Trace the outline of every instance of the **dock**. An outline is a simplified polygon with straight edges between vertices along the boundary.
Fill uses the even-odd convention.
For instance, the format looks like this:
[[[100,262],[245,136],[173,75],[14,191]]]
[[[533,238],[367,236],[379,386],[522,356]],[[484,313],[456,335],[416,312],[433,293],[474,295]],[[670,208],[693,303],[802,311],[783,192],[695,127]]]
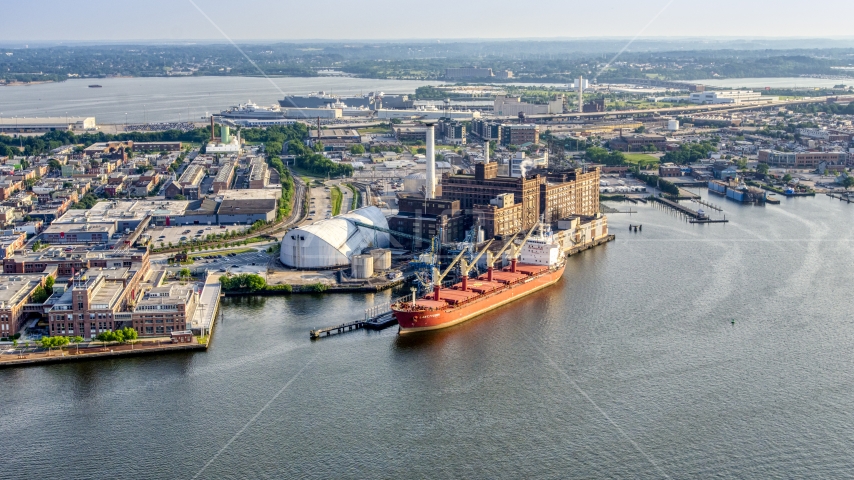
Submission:
[[[707,217],[703,215],[701,216],[698,212],[676,202],[660,197],[653,197],[655,201],[673,209],[690,217],[699,220]]]
[[[595,247],[615,240],[616,236],[612,234],[606,236],[593,241],[564,250],[567,257],[571,256],[578,253]]]
[[[328,327],[310,331],[310,338],[313,340],[330,336],[334,334],[339,334],[355,330],[361,329],[365,327],[365,321],[360,320],[331,327]]]
[[[720,212],[722,211],[722,208],[701,199],[701,198],[697,198],[692,200],[697,203],[698,203],[707,207],[713,210]]]
[[[398,323],[391,309],[391,305],[400,299],[391,302],[377,305],[365,310],[365,315],[364,319],[342,324],[335,326],[317,329],[310,331],[310,339],[314,340],[361,329],[378,330],[382,330]]]
[[[689,221],[689,223],[694,224],[720,223],[728,223],[729,221],[725,219],[721,220],[714,220],[706,218],[702,219],[693,219]]]
[[[851,195],[842,195],[831,193],[829,193],[825,194],[831,198],[836,199],[837,199],[841,201],[846,202],[850,204],[852,200],[850,196]]]

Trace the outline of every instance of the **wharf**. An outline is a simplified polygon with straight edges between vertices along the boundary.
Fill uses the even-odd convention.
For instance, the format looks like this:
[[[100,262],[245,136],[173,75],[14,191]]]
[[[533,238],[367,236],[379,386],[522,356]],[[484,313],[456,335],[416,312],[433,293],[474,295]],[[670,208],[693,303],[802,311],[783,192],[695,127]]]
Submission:
[[[565,251],[567,257],[571,256],[578,253],[598,246],[615,240],[616,236],[614,234],[610,234],[597,240],[580,245],[576,246],[570,248]]]
[[[31,366],[59,363],[137,356],[156,354],[202,351],[208,349],[208,344],[197,343],[183,344],[175,343],[156,344],[152,342],[148,345],[144,342],[133,346],[121,345],[107,346],[106,350],[101,347],[80,348],[78,353],[70,347],[63,351],[55,351],[50,356],[46,352],[26,353],[22,356],[14,355],[0,355],[0,368]]]
[[[693,219],[689,221],[689,223],[694,224],[698,224],[719,223],[728,223],[729,221],[725,219],[721,220],[714,220],[706,218],[702,219]]]
[[[654,201],[658,202],[675,210],[697,220],[702,219],[707,217],[701,216],[698,212],[693,210],[678,203],[661,197],[653,197]]]
[[[850,204],[852,201],[850,195],[839,195],[832,193],[825,194],[831,198],[846,202]]]
[[[693,200],[693,201],[702,205],[706,206],[706,207],[716,211],[721,212],[722,208],[701,199],[702,198],[697,198]]]

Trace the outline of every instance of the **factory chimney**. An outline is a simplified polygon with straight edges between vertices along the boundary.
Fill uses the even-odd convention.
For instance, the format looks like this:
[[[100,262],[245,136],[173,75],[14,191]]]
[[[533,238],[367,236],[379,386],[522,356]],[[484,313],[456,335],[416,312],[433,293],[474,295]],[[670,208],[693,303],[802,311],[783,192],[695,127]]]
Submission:
[[[484,164],[488,164],[490,161],[490,156],[489,158],[490,152],[490,144],[488,140],[487,139],[484,143]]]
[[[211,122],[211,143],[214,143],[214,117],[212,114],[210,118]]]
[[[583,76],[579,76],[577,88],[578,90],[578,113],[583,113]]]
[[[425,124],[427,129],[426,130],[426,180],[425,199],[431,199],[435,198],[436,177],[435,150],[435,122],[430,122]]]

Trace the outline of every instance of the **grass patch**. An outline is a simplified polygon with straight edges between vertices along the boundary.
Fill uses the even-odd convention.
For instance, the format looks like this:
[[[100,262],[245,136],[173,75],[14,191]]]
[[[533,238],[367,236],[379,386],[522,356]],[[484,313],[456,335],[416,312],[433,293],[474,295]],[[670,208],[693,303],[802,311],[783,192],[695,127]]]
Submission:
[[[240,254],[249,252],[253,252],[256,250],[252,248],[243,248],[245,249],[223,250],[214,252],[206,253],[188,253],[189,256],[194,257],[206,258],[211,257],[218,255],[225,255],[231,253]]]
[[[638,153],[626,153],[625,156],[628,162],[633,163],[637,163],[643,161],[647,161],[658,162],[659,160],[658,158],[648,154]]]
[[[367,128],[357,129],[357,132],[361,134],[366,134],[387,133],[391,133],[391,130],[387,128],[379,127],[371,127]]]
[[[353,197],[351,206],[351,210],[355,210],[358,209],[360,197],[360,193],[358,189],[353,186],[353,185],[348,183],[344,185],[353,193]]]
[[[626,153],[625,156],[627,162],[634,165],[638,165],[642,168],[645,169],[652,166],[653,167],[657,166],[661,162],[658,158],[651,155],[640,153]]]
[[[335,185],[330,191],[332,217],[339,215],[341,210],[343,195],[339,187]]]

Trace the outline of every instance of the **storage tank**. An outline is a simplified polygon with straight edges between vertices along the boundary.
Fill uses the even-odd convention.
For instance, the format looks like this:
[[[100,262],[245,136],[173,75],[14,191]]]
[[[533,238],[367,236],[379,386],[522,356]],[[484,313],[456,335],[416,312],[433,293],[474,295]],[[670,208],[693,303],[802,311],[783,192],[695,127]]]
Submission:
[[[413,173],[403,178],[403,193],[419,193],[423,191],[423,188],[426,183],[426,175],[423,173]]]
[[[668,120],[668,122],[667,127],[668,131],[678,131],[679,129],[679,121],[674,119],[670,119],[672,120]]]
[[[367,279],[373,276],[374,270],[374,260],[372,254],[360,254],[352,256],[351,268],[352,278],[357,279]]]
[[[376,270],[382,271],[391,269],[392,261],[392,255],[391,250],[387,249],[375,249],[370,251],[370,253],[373,258],[373,268]]]

